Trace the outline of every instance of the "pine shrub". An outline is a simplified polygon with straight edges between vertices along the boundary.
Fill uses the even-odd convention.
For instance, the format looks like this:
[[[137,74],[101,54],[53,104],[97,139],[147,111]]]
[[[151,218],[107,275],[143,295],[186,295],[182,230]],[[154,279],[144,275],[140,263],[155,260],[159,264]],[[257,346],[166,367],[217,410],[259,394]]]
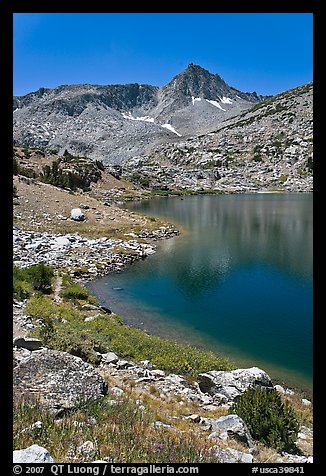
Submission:
[[[28,280],[36,291],[47,292],[51,292],[51,285],[52,279],[54,275],[53,268],[42,263],[28,267],[27,272]]]
[[[73,283],[69,284],[62,290],[60,294],[64,299],[79,300],[86,300],[88,301],[90,297],[90,294],[88,289],[76,283]]]
[[[13,271],[13,293],[16,298],[24,299],[31,295],[35,291],[39,291],[42,293],[47,293],[51,292],[51,284],[53,276],[54,276],[53,267],[45,265],[41,263],[42,264],[35,265],[25,268],[21,268],[14,266]]]
[[[260,387],[247,389],[237,402],[230,407],[229,414],[234,413],[244,420],[253,438],[266,445],[281,451],[285,451],[292,452],[295,448],[295,443],[299,429],[299,424],[294,411],[288,402],[283,402],[278,392],[274,389],[267,389]]]

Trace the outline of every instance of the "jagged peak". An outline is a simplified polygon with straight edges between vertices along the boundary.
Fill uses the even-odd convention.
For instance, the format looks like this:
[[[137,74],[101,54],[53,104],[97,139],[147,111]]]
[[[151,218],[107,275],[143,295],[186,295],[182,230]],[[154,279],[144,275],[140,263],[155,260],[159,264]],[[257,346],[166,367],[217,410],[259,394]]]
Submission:
[[[189,63],[189,64],[186,68],[173,78],[174,79],[178,77],[181,77],[190,75],[208,77],[214,77],[220,80],[222,80],[222,79],[218,74],[214,74],[210,72],[206,69],[199,65],[193,63]]]

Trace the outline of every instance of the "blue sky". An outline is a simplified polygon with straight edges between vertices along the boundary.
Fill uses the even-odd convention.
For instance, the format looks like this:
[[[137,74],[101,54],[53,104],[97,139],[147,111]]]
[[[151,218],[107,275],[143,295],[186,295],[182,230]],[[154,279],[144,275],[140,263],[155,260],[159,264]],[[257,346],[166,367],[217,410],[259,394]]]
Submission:
[[[62,84],[89,83],[93,84],[142,83],[163,86],[192,62],[220,75],[228,84],[244,92],[255,91],[259,94],[275,94],[312,80],[312,55],[313,15],[308,13],[111,13],[15,13],[14,21],[14,95],[22,95],[42,87],[55,87]]]

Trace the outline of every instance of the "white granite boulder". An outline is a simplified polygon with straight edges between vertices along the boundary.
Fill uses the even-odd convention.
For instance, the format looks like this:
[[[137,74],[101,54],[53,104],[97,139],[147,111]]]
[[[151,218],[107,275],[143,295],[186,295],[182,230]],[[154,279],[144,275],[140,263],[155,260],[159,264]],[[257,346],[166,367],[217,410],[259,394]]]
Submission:
[[[262,386],[272,388],[273,384],[270,378],[266,372],[256,367],[251,368],[243,369],[238,369],[231,371],[211,371],[199,374],[198,383],[201,391],[210,395],[214,398],[215,395],[224,395],[227,399],[229,404],[236,400],[250,387]]]
[[[35,444],[25,449],[17,450],[13,451],[13,463],[55,463],[49,452],[44,448],[36,444]]]
[[[75,208],[71,210],[71,212],[70,216],[72,220],[79,221],[84,221],[86,217],[85,216],[85,215],[80,208]]]

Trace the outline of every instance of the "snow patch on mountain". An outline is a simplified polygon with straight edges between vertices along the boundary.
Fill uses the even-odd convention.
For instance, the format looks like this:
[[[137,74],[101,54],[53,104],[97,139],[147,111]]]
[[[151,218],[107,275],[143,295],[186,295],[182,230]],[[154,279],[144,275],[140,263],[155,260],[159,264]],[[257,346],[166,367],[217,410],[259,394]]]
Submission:
[[[174,133],[180,137],[181,137],[181,134],[176,131],[173,127],[173,126],[167,123],[165,124],[160,125],[162,126],[162,127],[167,129]]]
[[[122,113],[122,116],[127,119],[133,120],[137,120],[142,121],[154,123],[154,118],[153,118],[149,116],[141,116],[135,117],[129,112],[127,113]]]
[[[194,105],[196,101],[201,101],[201,98],[200,97],[196,97],[192,96],[192,104]]]
[[[220,101],[225,104],[231,104],[233,103],[231,99],[223,96],[221,100]]]
[[[215,100],[211,100],[205,99],[207,102],[215,106],[216,107],[217,107],[223,111],[227,111],[226,110],[222,108],[220,104],[216,101]]]

